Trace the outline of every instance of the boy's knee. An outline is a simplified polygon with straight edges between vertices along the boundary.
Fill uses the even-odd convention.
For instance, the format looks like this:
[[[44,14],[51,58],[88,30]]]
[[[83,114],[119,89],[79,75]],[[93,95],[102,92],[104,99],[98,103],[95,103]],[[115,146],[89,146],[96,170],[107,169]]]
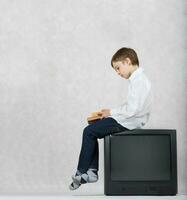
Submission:
[[[89,134],[91,132],[91,128],[90,130],[89,126],[88,126],[84,128],[83,132],[84,136],[85,134]]]
[[[94,134],[92,130],[91,131],[89,124],[88,126],[84,128],[83,132],[83,136],[95,137],[94,136]]]

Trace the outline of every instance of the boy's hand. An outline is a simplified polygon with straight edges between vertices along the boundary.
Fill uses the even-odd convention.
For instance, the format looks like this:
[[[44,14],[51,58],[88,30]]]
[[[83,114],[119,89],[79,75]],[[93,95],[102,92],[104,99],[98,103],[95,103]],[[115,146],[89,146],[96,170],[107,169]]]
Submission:
[[[102,109],[101,111],[103,119],[104,118],[105,118],[111,115],[110,113],[110,109]]]
[[[93,112],[92,111],[91,116],[95,117],[93,116],[102,116],[102,112]]]

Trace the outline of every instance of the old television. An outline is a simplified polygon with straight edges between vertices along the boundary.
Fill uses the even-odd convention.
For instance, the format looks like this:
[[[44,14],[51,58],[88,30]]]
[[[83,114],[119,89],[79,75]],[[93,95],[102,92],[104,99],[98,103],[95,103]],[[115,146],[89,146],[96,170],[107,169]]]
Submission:
[[[109,135],[104,138],[104,194],[107,195],[177,195],[177,153],[176,130],[172,129],[171,130],[165,129],[134,129]]]

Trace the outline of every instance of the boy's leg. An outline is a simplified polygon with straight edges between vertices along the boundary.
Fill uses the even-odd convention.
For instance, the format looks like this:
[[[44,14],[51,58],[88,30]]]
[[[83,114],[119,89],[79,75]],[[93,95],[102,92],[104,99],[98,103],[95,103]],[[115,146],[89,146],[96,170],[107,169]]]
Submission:
[[[99,147],[98,140],[96,140],[96,144],[93,159],[92,157],[92,161],[89,167],[89,168],[86,173],[88,174],[87,182],[92,183],[98,181],[99,175],[98,177],[99,163]]]
[[[116,120],[110,117],[108,117],[89,125],[84,129],[82,139],[82,144],[81,151],[79,156],[79,160],[77,170],[82,173],[83,173],[87,172],[88,168],[94,163],[94,166],[91,167],[97,167],[98,170],[98,149],[96,151],[95,148],[96,147],[98,148],[98,143],[97,139],[100,138],[98,139],[104,138],[104,137],[113,133],[124,131],[128,129],[119,124]],[[95,151],[95,155],[94,153]]]
[[[98,163],[99,159],[99,147],[98,140],[96,140],[95,148],[94,153],[91,164],[90,163],[89,169],[96,169],[98,172],[99,168],[99,161]]]
[[[81,151],[79,157],[79,159],[76,176],[72,175],[73,182],[70,186],[70,189],[73,190],[77,189],[83,183],[89,182],[93,182],[97,181],[98,177],[97,176],[98,165],[99,159],[98,161],[99,155],[99,148],[97,139],[99,138],[99,139],[103,138],[107,135],[114,133],[123,131],[128,130],[128,129],[117,123],[117,121],[110,117],[108,117],[89,125],[84,129],[82,139],[82,144]],[[95,175],[95,170],[93,171],[88,168],[92,168],[97,170]]]

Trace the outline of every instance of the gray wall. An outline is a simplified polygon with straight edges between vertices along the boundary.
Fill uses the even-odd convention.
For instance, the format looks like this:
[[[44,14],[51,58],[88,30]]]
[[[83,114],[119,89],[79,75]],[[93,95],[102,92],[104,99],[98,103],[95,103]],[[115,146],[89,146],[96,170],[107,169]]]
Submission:
[[[187,98],[186,88],[187,84],[186,55],[187,51],[186,40],[186,0],[107,0],[93,1],[80,0],[76,1],[48,0],[0,0],[0,186],[0,193],[37,193],[41,192],[54,193],[69,193],[68,186],[71,182],[71,175],[75,172],[81,145],[82,131],[87,124],[86,119],[91,112],[120,105],[126,98],[128,81],[118,76],[110,66],[110,59],[114,52],[123,46],[133,47],[137,52],[140,60],[140,66],[144,67],[145,71],[152,82],[155,98],[155,102],[150,121],[144,128],[166,128],[177,129],[178,153],[178,177],[180,194],[187,194],[187,124]],[[78,191],[98,193],[103,193],[103,140],[99,140],[100,150],[100,179],[98,183],[85,185]]]

